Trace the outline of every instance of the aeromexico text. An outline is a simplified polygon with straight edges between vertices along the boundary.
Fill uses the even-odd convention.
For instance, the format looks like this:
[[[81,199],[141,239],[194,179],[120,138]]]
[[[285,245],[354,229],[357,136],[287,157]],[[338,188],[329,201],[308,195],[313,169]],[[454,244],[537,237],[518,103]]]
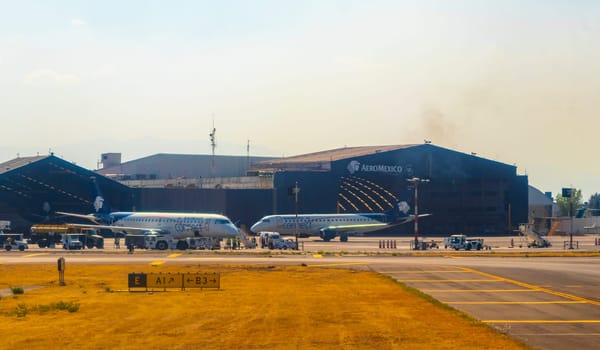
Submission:
[[[367,172],[375,172],[394,173],[402,173],[403,167],[398,165],[370,165],[365,164],[361,165],[360,171]]]
[[[353,174],[360,172],[377,172],[389,174],[399,175],[403,173],[412,173],[412,165],[407,165],[404,167],[400,165],[369,164],[362,164],[359,162],[354,160],[349,163],[347,168],[350,173]]]

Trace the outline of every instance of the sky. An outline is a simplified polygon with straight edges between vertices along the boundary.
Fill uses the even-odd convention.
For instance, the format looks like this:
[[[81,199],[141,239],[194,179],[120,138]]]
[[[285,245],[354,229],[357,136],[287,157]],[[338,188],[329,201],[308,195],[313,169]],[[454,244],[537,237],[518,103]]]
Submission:
[[[210,132],[216,127],[216,155],[246,155],[248,145],[252,156],[290,156],[349,146],[420,144],[426,139],[436,145],[517,166],[518,173],[529,177],[529,183],[544,192],[559,193],[564,186],[582,189],[584,201],[600,190],[599,132],[600,74],[600,1],[585,0],[392,0],[328,0],[112,1],[60,1],[0,0],[0,118],[1,124],[0,163],[21,156],[45,155],[51,153],[89,169],[97,169],[101,153],[120,152],[124,162],[157,153],[211,154]]]

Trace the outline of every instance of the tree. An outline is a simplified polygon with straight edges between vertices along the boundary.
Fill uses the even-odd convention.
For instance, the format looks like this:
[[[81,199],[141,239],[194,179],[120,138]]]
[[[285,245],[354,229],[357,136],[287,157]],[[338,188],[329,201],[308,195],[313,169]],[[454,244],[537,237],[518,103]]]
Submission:
[[[556,200],[559,210],[558,216],[575,216],[575,212],[582,204],[582,195],[581,190],[576,189],[571,193],[571,197],[564,197],[560,194],[557,193]]]
[[[588,207],[592,209],[600,209],[600,194],[598,193],[592,194],[589,200]]]

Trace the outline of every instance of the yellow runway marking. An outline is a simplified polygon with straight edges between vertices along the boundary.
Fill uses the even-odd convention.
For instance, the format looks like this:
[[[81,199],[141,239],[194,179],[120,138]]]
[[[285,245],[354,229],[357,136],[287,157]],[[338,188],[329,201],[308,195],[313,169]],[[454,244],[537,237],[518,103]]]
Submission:
[[[452,304],[457,305],[455,304],[468,305],[500,305],[523,304],[529,304],[533,305],[538,304],[542,305],[543,304],[584,304],[587,302],[581,301],[470,301],[472,302],[466,301],[461,302],[443,302],[447,304]]]
[[[36,253],[32,254],[24,255],[24,257],[32,257],[41,256],[48,255],[48,253]]]
[[[487,323],[518,323],[529,324],[527,323],[554,324],[567,323],[571,324],[578,323],[600,323],[600,320],[482,320],[482,322]]]
[[[313,257],[316,258],[322,258],[324,257],[320,254],[313,254]]]
[[[343,266],[362,265],[367,265],[370,263],[355,262],[353,263],[339,263],[323,264],[309,265],[307,266],[314,267],[324,267],[339,266]]]
[[[428,290],[421,290],[424,292],[433,292],[456,293],[469,293],[473,292],[473,293],[477,292],[486,293],[492,293],[513,292],[539,292],[539,291],[528,289],[499,289],[477,290],[472,290],[458,289],[448,290],[434,289],[430,289]]]
[[[510,283],[521,287],[530,289],[561,297],[566,299],[588,303],[593,305],[600,306],[600,302],[591,300],[566,293],[556,291],[538,286],[514,280],[491,274],[468,268],[462,268],[466,271],[469,271],[480,275],[486,277],[491,278],[495,278],[499,281]]]
[[[159,266],[165,263],[165,261],[154,261],[152,262],[148,265],[155,266]]]
[[[421,271],[415,270],[405,270],[401,271],[381,271],[381,273],[390,274],[410,274],[429,273],[469,273],[471,272],[460,270],[425,270]]]
[[[167,258],[174,258],[178,257],[182,255],[181,253],[174,253],[169,255],[168,254]]]
[[[472,279],[456,280],[434,279],[420,279],[418,280],[398,280],[399,282],[408,283],[441,283],[462,282],[492,282],[496,283],[499,282],[503,282],[503,281],[492,279]]]

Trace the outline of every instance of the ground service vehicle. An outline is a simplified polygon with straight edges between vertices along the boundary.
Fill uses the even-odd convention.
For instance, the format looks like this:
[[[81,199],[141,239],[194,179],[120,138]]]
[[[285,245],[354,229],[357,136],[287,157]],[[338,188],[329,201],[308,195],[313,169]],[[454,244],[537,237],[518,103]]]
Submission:
[[[103,237],[97,234],[96,230],[87,228],[83,228],[68,224],[62,225],[49,225],[39,224],[31,226],[29,243],[36,244],[41,248],[54,248],[56,245],[63,244],[65,235],[79,235],[79,240],[82,244],[82,247],[86,247],[89,249],[95,248],[102,249],[104,246]]]
[[[27,244],[23,239],[23,234],[12,234],[4,233],[0,230],[0,243],[3,248],[8,251],[13,250],[18,250],[23,251],[29,248]]]
[[[0,220],[0,231],[9,230],[10,230],[11,222],[12,221],[6,220]]]
[[[445,239],[445,248],[451,248],[457,250],[462,250],[460,249],[469,250],[481,250],[484,246],[484,239],[469,239],[466,235],[460,234],[455,234]]]
[[[213,237],[188,237],[180,239],[170,237],[156,234],[149,234],[144,236],[145,243],[144,247],[147,249],[156,249],[160,250],[173,249],[183,250],[190,249],[204,249],[209,250],[220,249],[220,240]]]
[[[62,236],[62,240],[63,248],[69,250],[80,250],[83,248],[83,244],[81,240],[80,239],[80,235],[78,234],[65,234]]]
[[[220,240],[212,237],[189,237],[185,239],[188,245],[189,249],[212,250],[220,250]]]
[[[280,234],[276,232],[261,232],[260,237],[261,247],[265,248],[274,249],[293,249],[293,250],[297,249],[297,245],[293,239],[286,239],[282,238]]]

